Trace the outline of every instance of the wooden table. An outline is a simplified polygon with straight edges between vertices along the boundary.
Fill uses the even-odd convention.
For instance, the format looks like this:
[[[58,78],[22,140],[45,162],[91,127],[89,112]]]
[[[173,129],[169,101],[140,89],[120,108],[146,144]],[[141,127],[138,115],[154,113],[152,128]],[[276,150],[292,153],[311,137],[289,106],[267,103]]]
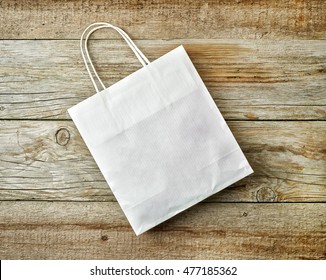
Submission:
[[[233,259],[326,259],[326,24],[326,2],[322,0],[282,1],[272,0],[250,1],[165,1],[105,1],[1,1],[0,83],[0,259]],[[86,26],[95,21],[108,21],[126,30],[150,59],[154,60],[180,44],[184,45],[253,168],[254,174],[137,238],[133,232],[67,112],[68,108],[95,93],[83,64],[79,49],[79,37]],[[108,86],[138,69],[140,65],[123,41],[111,30],[98,31],[90,43],[91,54],[102,78]]]

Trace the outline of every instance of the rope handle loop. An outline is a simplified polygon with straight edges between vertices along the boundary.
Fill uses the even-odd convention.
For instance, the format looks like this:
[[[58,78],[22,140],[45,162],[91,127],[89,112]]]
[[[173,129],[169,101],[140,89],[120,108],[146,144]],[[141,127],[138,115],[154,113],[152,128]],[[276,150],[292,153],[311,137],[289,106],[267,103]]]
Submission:
[[[92,70],[101,86],[102,86],[103,90],[106,88],[102,81],[99,77],[90,57],[87,44],[90,36],[93,33],[97,30],[105,28],[112,28],[118,32],[123,38],[134,53],[140,62],[143,66],[143,67],[150,63],[150,62],[147,58],[139,49],[127,34],[120,28],[108,23],[104,22],[97,22],[88,26],[83,32],[81,36],[80,43],[80,48],[83,60],[91,80],[97,93],[100,92],[91,71]],[[90,70],[89,64],[91,68]],[[85,41],[84,39],[85,36]]]

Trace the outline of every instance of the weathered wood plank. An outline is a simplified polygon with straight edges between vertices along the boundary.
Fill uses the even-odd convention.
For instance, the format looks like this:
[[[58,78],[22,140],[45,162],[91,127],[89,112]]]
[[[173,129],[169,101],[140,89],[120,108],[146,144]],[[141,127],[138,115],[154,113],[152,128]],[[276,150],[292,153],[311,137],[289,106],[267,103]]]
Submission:
[[[293,41],[217,40],[176,40],[174,41],[141,41],[137,42],[150,59],[155,59],[180,44],[184,44],[189,54],[226,120],[326,120],[326,97],[325,93],[326,83],[326,41]],[[21,41],[0,41],[0,119],[69,119],[66,109],[95,93],[82,63],[77,40]],[[129,48],[121,40],[92,40],[91,45],[91,52],[94,56],[95,63],[103,80],[110,85],[141,67]]]
[[[65,38],[79,38],[83,28],[94,21],[108,21],[126,29],[133,37],[142,39],[207,38],[291,38],[303,38],[307,39],[326,38],[326,5],[324,0],[279,1],[259,0],[261,1],[243,0],[226,1],[222,0],[190,1],[183,0],[175,1],[136,1],[132,0],[122,1],[103,1],[99,0],[91,1],[58,1],[48,0],[44,1],[10,0],[0,2],[1,15],[0,20],[0,37],[4,39]]]
[[[0,259],[245,259],[325,259],[326,247],[326,204],[302,203],[289,204],[219,203],[201,203],[176,216],[168,221],[140,236],[136,237],[117,203],[101,203],[63,202],[59,203],[39,202],[0,202],[0,211],[2,215],[0,222]]]
[[[38,200],[115,201],[113,196],[73,123],[69,121],[0,121],[0,200]],[[255,174],[239,182],[233,187],[229,188],[218,194],[211,197],[208,201],[243,202],[272,201],[283,202],[290,201],[295,202],[306,201],[326,201],[326,152],[325,148],[326,130],[326,122],[266,122],[254,121],[250,122],[238,121],[230,121],[229,125],[254,170]]]

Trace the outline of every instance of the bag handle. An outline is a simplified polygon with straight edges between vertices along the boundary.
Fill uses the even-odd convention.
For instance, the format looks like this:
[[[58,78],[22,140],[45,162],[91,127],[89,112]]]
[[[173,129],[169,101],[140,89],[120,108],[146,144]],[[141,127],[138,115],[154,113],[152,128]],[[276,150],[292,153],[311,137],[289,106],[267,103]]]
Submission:
[[[96,91],[96,92],[100,92],[95,81],[92,74],[88,64],[88,61],[97,79],[101,85],[104,91],[105,87],[106,88],[102,81],[99,77],[91,60],[88,49],[87,44],[89,38],[91,34],[97,30],[104,28],[112,28],[118,32],[122,36],[143,66],[150,63],[146,56],[142,53],[131,39],[123,30],[118,27],[114,26],[111,24],[103,22],[98,22],[90,25],[84,30],[81,36],[80,43],[80,48],[83,60],[89,75]],[[84,37],[87,32],[87,35],[83,44]],[[83,45],[85,50],[84,54]]]

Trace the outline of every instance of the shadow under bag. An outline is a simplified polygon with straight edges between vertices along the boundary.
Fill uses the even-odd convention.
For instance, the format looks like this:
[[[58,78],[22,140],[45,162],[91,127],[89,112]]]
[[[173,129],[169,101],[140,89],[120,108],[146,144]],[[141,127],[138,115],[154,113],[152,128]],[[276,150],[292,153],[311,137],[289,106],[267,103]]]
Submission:
[[[178,47],[152,62],[147,59],[123,30],[108,23],[96,23],[89,26],[84,32],[81,39],[81,49],[85,64],[97,93],[69,109],[69,113],[96,162],[135,232],[138,235],[241,179],[253,172],[249,164],[182,45]],[[105,87],[95,71],[87,49],[87,41],[91,33],[102,28],[113,28],[123,37],[143,66],[142,68],[109,87]],[[103,90],[99,90],[90,71],[92,70]]]

